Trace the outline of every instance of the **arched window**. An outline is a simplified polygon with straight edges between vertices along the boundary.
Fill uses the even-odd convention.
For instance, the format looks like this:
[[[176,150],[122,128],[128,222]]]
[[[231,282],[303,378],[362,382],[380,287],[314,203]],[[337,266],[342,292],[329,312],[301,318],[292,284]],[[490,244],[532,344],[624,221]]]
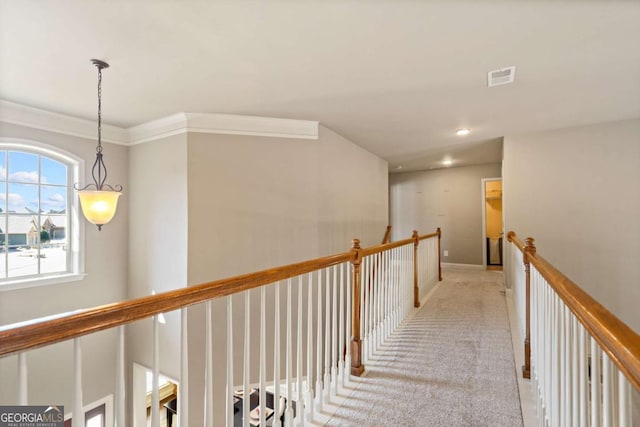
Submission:
[[[0,289],[4,289],[73,280],[81,277],[80,231],[77,201],[73,186],[78,180],[81,161],[69,154],[55,148],[34,142],[0,138]]]

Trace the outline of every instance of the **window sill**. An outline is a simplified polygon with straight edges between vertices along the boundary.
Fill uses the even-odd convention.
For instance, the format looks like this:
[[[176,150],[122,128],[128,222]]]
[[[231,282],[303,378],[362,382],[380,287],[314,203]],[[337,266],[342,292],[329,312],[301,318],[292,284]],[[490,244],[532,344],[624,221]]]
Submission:
[[[0,292],[36,287],[60,284],[82,280],[87,275],[83,273],[68,273],[64,274],[40,277],[34,277],[22,279],[18,278],[14,280],[11,280],[0,283]]]

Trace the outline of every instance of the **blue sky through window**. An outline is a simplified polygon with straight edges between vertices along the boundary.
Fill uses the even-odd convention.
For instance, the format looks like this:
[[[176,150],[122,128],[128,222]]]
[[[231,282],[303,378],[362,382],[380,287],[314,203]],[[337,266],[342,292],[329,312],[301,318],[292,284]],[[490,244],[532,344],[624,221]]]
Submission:
[[[46,213],[54,213],[66,211],[67,189],[67,168],[64,164],[49,158],[30,153],[0,150],[0,209],[23,213],[35,212],[39,209]]]

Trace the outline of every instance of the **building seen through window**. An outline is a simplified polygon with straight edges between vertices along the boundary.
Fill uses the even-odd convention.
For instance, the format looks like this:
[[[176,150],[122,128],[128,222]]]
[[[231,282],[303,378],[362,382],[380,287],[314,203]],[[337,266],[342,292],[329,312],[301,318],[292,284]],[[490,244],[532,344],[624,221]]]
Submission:
[[[25,146],[25,150],[5,149],[0,144],[0,283],[18,279],[34,278],[74,272],[73,255],[70,250],[70,228],[72,223],[69,217],[70,194],[73,190],[74,164],[65,161],[64,157],[56,158],[45,155],[30,147]]]

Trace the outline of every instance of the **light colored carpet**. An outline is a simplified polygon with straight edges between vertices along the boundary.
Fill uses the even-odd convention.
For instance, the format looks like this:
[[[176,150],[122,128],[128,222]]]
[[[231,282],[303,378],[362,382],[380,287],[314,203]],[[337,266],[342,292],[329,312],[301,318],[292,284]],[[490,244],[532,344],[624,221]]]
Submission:
[[[502,272],[453,269],[443,272],[443,280],[439,288],[417,314],[391,337],[373,361],[366,365],[368,373],[352,395],[330,420],[327,425],[338,426],[377,426],[381,425],[416,426],[523,426],[518,392]]]

